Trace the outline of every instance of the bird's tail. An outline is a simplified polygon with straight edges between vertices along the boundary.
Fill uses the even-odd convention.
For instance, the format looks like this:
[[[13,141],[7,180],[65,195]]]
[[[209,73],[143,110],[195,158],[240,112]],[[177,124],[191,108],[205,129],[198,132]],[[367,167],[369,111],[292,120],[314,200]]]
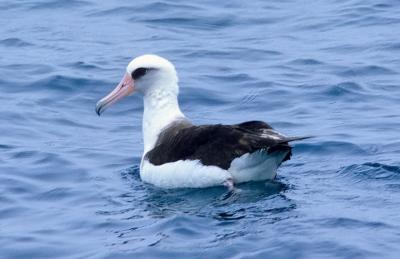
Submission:
[[[289,144],[289,142],[313,138],[313,136],[304,136],[300,137],[288,137],[280,141],[275,145],[269,148],[268,153],[271,153],[279,151],[287,152],[286,156],[284,158],[281,163],[287,160],[290,160],[292,153],[292,148]]]
[[[302,136],[300,137],[288,137],[283,139],[278,143],[280,144],[287,143],[289,142],[302,140],[307,139],[314,138],[314,136]]]

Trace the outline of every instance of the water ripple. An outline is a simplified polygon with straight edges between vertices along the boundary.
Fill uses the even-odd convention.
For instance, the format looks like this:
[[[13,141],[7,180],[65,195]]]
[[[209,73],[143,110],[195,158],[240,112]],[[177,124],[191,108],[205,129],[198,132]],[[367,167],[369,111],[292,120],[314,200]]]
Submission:
[[[368,163],[351,165],[344,168],[339,171],[339,174],[346,176],[350,176],[358,182],[363,181],[375,180],[386,181],[390,180],[393,184],[393,180],[400,180],[400,167],[393,165],[389,165],[378,163],[366,162]]]
[[[348,69],[346,69],[338,73],[340,75],[346,77],[366,76],[388,75],[392,74],[396,74],[395,72],[390,69],[386,68],[382,66],[372,65],[368,66],[365,66]]]
[[[61,8],[63,9],[74,8],[89,5],[90,3],[86,1],[78,0],[72,0],[65,2],[57,0],[47,0],[45,1],[37,2],[31,5],[30,10],[44,10],[49,9],[51,10]]]
[[[26,47],[33,46],[33,44],[25,41],[21,39],[17,38],[5,38],[7,39],[0,40],[0,44],[1,46],[10,47]]]

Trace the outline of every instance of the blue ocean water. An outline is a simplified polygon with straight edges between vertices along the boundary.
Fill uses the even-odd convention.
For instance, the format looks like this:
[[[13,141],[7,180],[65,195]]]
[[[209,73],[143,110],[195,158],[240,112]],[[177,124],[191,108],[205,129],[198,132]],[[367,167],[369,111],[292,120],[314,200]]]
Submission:
[[[395,0],[293,1],[199,1],[195,2],[164,0],[157,1],[31,0],[3,1],[0,7],[0,258],[197,258],[400,258],[400,37],[400,4]],[[176,66],[180,77],[182,110],[196,123],[235,123],[252,119],[265,120],[287,135],[313,135],[317,138],[294,144],[294,156],[281,167],[276,181],[240,185],[241,192],[227,199],[225,188],[161,190],[141,182],[137,172],[143,144],[141,136],[142,101],[139,96],[132,96],[111,108],[100,119],[94,112],[94,104],[116,85],[131,58],[146,53],[155,53],[170,59]]]

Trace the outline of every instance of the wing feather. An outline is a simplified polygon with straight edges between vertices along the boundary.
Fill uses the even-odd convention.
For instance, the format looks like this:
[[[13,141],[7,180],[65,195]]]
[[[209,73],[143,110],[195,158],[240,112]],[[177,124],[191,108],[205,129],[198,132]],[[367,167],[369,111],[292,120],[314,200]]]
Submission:
[[[220,124],[212,125],[203,125],[197,126],[187,123],[170,126],[161,134],[154,148],[148,152],[145,156],[152,164],[159,165],[180,160],[198,160],[205,165],[213,165],[224,169],[228,169],[233,159],[247,153],[252,153],[263,148],[269,152],[285,151],[288,154],[285,160],[290,159],[291,148],[288,142],[305,138],[289,138],[277,132],[269,125],[260,121],[250,121],[239,124],[231,125],[224,125]]]

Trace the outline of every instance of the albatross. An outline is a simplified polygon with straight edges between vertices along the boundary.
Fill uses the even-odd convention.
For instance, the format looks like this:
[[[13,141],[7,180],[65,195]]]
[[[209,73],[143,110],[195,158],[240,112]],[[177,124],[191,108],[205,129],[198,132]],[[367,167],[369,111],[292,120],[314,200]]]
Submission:
[[[285,161],[290,159],[292,149],[288,142],[304,139],[308,137],[288,137],[278,132],[265,122],[259,121],[249,121],[232,125],[219,124],[209,125],[195,125],[183,114],[179,106],[178,99],[179,90],[177,73],[173,64],[166,59],[156,55],[143,55],[133,59],[128,65],[121,81],[116,88],[96,104],[96,113],[100,116],[106,108],[124,97],[136,92],[143,96],[144,107],[142,127],[144,143],[144,149],[140,166],[140,176],[143,181],[162,188],[197,188],[223,185],[231,189],[238,183],[253,181],[271,180],[276,177],[278,167]]]

